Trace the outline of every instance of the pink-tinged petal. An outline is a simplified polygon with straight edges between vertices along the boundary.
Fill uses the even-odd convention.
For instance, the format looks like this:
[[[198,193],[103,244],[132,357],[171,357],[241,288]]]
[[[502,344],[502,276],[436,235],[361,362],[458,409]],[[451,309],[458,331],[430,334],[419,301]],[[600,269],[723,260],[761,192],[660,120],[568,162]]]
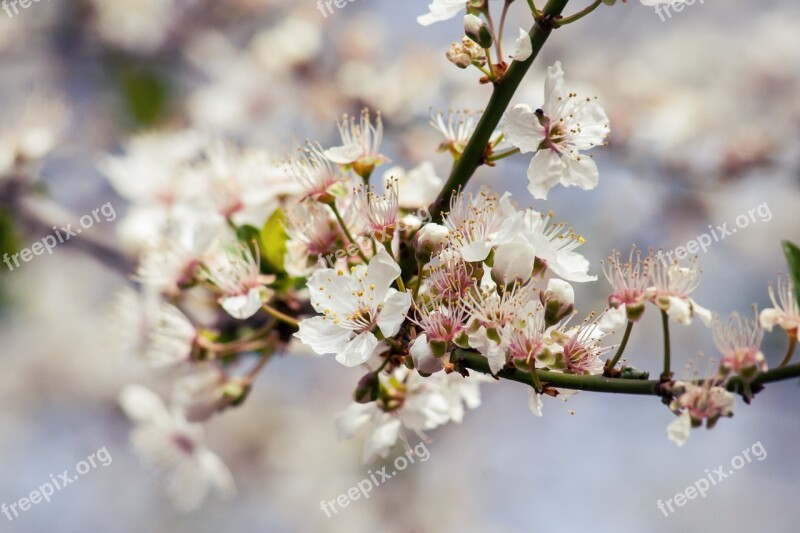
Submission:
[[[325,150],[324,154],[331,162],[342,165],[350,164],[358,160],[363,154],[363,148],[355,143],[350,145],[347,145],[335,147]]]
[[[293,335],[307,345],[311,347],[314,352],[320,355],[336,353],[340,352],[352,337],[353,331],[335,325],[332,320],[317,316],[303,320],[299,324],[299,331]]]
[[[546,200],[549,192],[554,186],[558,184],[564,172],[564,168],[559,155],[556,151],[550,150],[539,150],[533,158],[529,166],[527,175],[529,179],[528,191],[537,199]]]
[[[336,356],[337,361],[347,367],[353,367],[367,362],[373,355],[378,344],[378,339],[370,332],[362,332],[348,342]]]
[[[539,122],[538,118],[528,105],[522,104],[518,104],[511,109],[506,113],[504,122],[501,128],[507,139],[512,145],[520,149],[521,153],[533,152],[537,151],[541,142],[545,139],[546,133],[544,128]]]
[[[397,333],[405,319],[412,302],[411,294],[404,292],[397,292],[392,289],[393,292],[386,298],[377,320],[377,324],[380,329],[383,336],[387,338],[391,337]]]

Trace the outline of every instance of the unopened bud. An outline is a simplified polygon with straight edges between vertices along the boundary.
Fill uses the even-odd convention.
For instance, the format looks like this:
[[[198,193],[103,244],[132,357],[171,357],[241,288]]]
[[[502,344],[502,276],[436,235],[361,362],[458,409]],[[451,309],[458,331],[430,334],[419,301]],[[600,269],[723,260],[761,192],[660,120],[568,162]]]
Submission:
[[[575,295],[573,288],[568,282],[555,278],[549,280],[547,288],[541,296],[541,300],[545,308],[545,318],[547,326],[551,326],[559,322],[573,312]]]
[[[468,14],[463,18],[465,33],[468,37],[484,49],[491,47],[493,42],[493,36],[487,24],[480,18],[473,14]]]
[[[239,381],[228,381],[222,388],[222,394],[223,396],[231,406],[238,406],[242,404],[248,396],[252,387]]]
[[[378,397],[380,388],[380,380],[378,374],[370,372],[360,379],[354,392],[354,400],[358,403],[364,404],[376,401]]]
[[[427,263],[432,256],[440,252],[444,245],[449,234],[449,230],[444,226],[434,223],[428,223],[420,228],[414,237],[413,242],[417,260],[423,263]]]

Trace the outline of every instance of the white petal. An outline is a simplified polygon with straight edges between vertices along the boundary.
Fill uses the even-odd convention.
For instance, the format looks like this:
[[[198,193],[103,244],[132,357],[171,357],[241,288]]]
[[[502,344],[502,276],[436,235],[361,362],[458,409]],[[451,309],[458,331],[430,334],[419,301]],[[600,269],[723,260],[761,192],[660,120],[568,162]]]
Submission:
[[[512,58],[517,61],[526,61],[532,54],[532,43],[529,34],[521,28],[519,30],[519,36],[515,42],[515,49]]]
[[[347,408],[336,415],[335,421],[338,437],[341,440],[352,437],[355,433],[371,420],[376,412],[376,405],[373,403],[364,404],[352,403]]]
[[[777,309],[773,308],[768,308],[761,311],[759,319],[760,324],[763,329],[768,332],[772,332],[773,328],[780,323],[783,313]]]
[[[377,320],[377,324],[380,329],[382,334],[387,338],[391,337],[397,333],[405,319],[412,302],[411,294],[406,292],[392,292],[386,299]]]
[[[140,423],[164,423],[170,420],[171,417],[161,398],[156,394],[147,388],[137,385],[128,385],[121,392],[119,398],[119,403],[122,409],[129,418],[134,421]]]
[[[688,412],[684,411],[679,417],[667,426],[667,433],[669,440],[673,442],[680,447],[685,444],[689,437],[691,429],[691,418]]]
[[[575,299],[575,295],[573,287],[569,282],[557,278],[553,278],[548,281],[547,291],[553,294],[558,301],[564,304],[570,305],[574,305]]]
[[[585,155],[576,154],[575,157],[567,155],[562,160],[565,170],[560,181],[563,186],[577,186],[584,190],[589,190],[593,189],[597,186],[599,179],[599,173],[596,164],[592,158]]]
[[[506,365],[506,352],[499,344],[488,337],[486,327],[482,325],[478,330],[469,334],[469,342],[470,346],[477,350],[487,358],[488,364],[492,373],[496,374]]]
[[[691,323],[691,305],[685,300],[671,295],[668,299],[667,315],[677,323],[683,325],[687,325]]]
[[[370,284],[375,285],[375,293],[376,303],[382,302],[387,297],[387,291],[396,278],[399,277],[402,271],[394,260],[385,249],[381,248],[375,256],[370,259],[367,269],[367,274]]]
[[[299,330],[293,335],[305,344],[311,347],[313,351],[319,355],[337,353],[341,351],[353,335],[352,331],[335,325],[332,320],[319,316],[301,320],[299,326]]]
[[[242,320],[249,318],[261,309],[262,303],[260,288],[251,288],[246,295],[229,296],[221,298],[220,302],[223,308],[228,314],[237,319]]]
[[[208,494],[210,487],[209,482],[202,468],[197,461],[191,458],[187,458],[180,462],[174,469],[167,484],[166,491],[175,508],[182,512],[187,513],[198,509]]]
[[[206,472],[206,474],[212,484],[219,492],[223,497],[230,498],[236,494],[236,489],[233,475],[225,463],[215,454],[207,449],[201,449],[198,453],[198,460]]]
[[[565,96],[564,83],[564,73],[561,67],[561,63],[558,61],[553,65],[549,67],[545,82],[545,103],[542,110],[553,120],[557,119],[557,110],[560,107]]]
[[[537,151],[541,142],[545,139],[545,129],[539,122],[538,118],[528,105],[522,104],[518,104],[511,109],[506,113],[504,122],[501,128],[507,139],[512,145],[520,149],[522,153]]]
[[[463,259],[467,262],[476,262],[485,260],[488,256],[492,248],[485,242],[479,241],[464,245],[460,250]]]
[[[343,165],[351,164],[359,159],[363,154],[363,148],[357,144],[350,144],[352,145],[347,145],[335,147],[325,150],[324,154],[331,162]]]
[[[517,279],[526,282],[530,279],[536,257],[534,249],[523,236],[519,235],[508,243],[499,246],[495,252],[492,270],[497,280],[505,280],[510,283]]]
[[[365,443],[363,454],[363,459],[364,463],[369,463],[373,461],[378,457],[386,457],[389,451],[396,444],[400,431],[401,423],[399,419],[387,415],[384,421],[377,426]]]
[[[420,371],[433,374],[443,369],[442,360],[435,357],[428,343],[427,334],[422,334],[414,340],[410,347],[409,352],[413,360],[415,368]]]
[[[615,309],[613,308],[608,309],[603,315],[597,327],[604,332],[609,332],[617,330],[627,323],[627,318],[626,307],[624,304]]]
[[[543,409],[543,402],[541,397],[542,395],[537,393],[532,387],[529,391],[529,398],[528,405],[530,410],[535,416],[539,417],[543,416],[542,407]]]
[[[710,327],[712,322],[712,314],[710,310],[699,305],[691,298],[692,311],[694,315],[699,317],[707,327]]]
[[[586,258],[577,252],[563,252],[558,252],[555,261],[549,261],[548,266],[556,275],[566,280],[580,283],[597,280],[597,276],[592,276],[588,275],[588,271],[590,264]]]
[[[536,199],[546,200],[549,192],[553,187],[559,183],[564,173],[564,168],[558,153],[553,150],[547,149],[538,151],[530,163],[527,174],[529,181],[528,190],[532,195]]]
[[[378,340],[373,333],[367,331],[358,335],[347,343],[343,348],[341,352],[336,355],[336,360],[345,366],[352,367],[365,363],[371,358],[378,344]]]

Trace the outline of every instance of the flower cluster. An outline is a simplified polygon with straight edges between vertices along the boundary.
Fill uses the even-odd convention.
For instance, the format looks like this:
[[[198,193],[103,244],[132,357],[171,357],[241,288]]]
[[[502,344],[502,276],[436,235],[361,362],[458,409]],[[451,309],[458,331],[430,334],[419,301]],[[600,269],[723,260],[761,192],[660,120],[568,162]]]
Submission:
[[[507,377],[529,383],[528,406],[541,417],[544,396],[567,398],[579,386],[647,377],[620,361],[633,326],[641,320],[649,304],[660,311],[665,338],[664,372],[652,388],[679,418],[669,426],[669,438],[683,445],[691,427],[712,427],[721,416],[732,416],[733,389],[750,399],[768,365],[760,347],[763,331],[779,326],[790,336],[789,360],[796,342],[800,313],[792,283],[782,281],[769,294],[775,308],[764,310],[756,322],[734,314],[724,323],[692,298],[701,274],[696,258],[672,264],[634,249],[626,259],[614,251],[602,268],[611,288],[607,308],[598,313],[577,311],[574,284],[596,281],[591,261],[581,253],[585,237],[551,213],[490,189],[463,189],[472,172],[460,173],[459,164],[471,158],[488,167],[519,153],[533,153],[526,175],[532,200],[545,200],[556,185],[590,190],[598,186],[600,170],[589,152],[604,145],[611,132],[608,116],[597,100],[567,90],[560,61],[547,68],[542,105],[535,109],[523,103],[499,111],[488,129],[477,111],[434,112],[430,123],[443,137],[438,151],[449,153],[455,166],[446,183],[432,162],[420,157],[410,169],[394,165],[378,176],[377,170],[390,162],[384,142],[384,115],[365,110],[337,121],[339,140],[328,143],[309,141],[292,155],[235,144],[191,130],[141,135],[132,139],[121,154],[104,157],[98,166],[118,192],[133,204],[121,231],[122,241],[140,256],[135,278],[142,290],[125,289],[116,300],[117,346],[150,367],[178,369],[169,408],[150,390],[134,385],[121,394],[121,407],[136,423],[133,443],[151,461],[176,471],[168,490],[180,508],[195,508],[212,488],[229,495],[234,490],[228,468],[202,444],[202,422],[245,401],[255,380],[274,355],[308,351],[361,371],[350,405],[337,417],[336,426],[342,439],[368,428],[363,450],[364,461],[385,457],[398,442],[408,445],[411,432],[426,440],[426,433],[449,422],[461,423],[466,409],[481,405],[479,384]],[[477,67],[484,73],[481,83],[502,81],[512,62],[527,62],[533,54],[531,35],[521,29],[512,55],[502,54],[502,35],[494,35],[486,0],[434,0],[419,22],[425,25],[466,13],[464,38],[450,47],[447,57],[460,68]],[[709,378],[672,381],[668,323],[688,325],[696,318],[713,327],[714,342],[722,355],[719,369]],[[626,335],[612,358],[610,336],[624,326]]]

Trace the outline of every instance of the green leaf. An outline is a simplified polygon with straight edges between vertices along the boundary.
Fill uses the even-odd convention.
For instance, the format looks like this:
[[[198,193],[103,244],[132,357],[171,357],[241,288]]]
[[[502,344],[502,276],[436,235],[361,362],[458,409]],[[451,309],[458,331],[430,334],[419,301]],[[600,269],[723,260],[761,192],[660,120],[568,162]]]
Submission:
[[[782,243],[788,266],[797,301],[800,301],[800,249],[796,245],[786,239]]]
[[[132,116],[140,125],[149,126],[155,124],[162,116],[166,106],[169,91],[166,81],[154,71],[145,69],[127,68],[123,73],[122,86],[128,109]]]
[[[260,252],[256,247],[257,245],[260,249],[260,231],[254,226],[245,224],[235,229],[239,241],[247,244],[254,256]]]
[[[288,235],[286,234],[285,227],[286,216],[281,209],[277,209],[265,224],[260,233],[260,248],[261,256],[265,264],[269,267],[271,272],[279,274],[285,273],[284,260],[287,250]]]

